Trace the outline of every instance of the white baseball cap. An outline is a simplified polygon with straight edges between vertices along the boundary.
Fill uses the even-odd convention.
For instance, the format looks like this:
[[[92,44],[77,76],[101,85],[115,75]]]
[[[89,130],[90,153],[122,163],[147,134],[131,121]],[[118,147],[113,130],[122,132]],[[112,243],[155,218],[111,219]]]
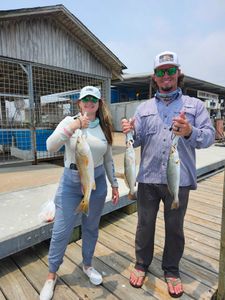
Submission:
[[[176,53],[169,51],[164,51],[156,56],[154,62],[154,69],[155,69],[163,65],[169,64],[174,65],[178,67],[180,66],[178,59],[178,57]]]
[[[81,99],[89,95],[98,98],[96,99],[101,99],[101,93],[99,89],[93,86],[86,86],[81,89],[79,99]]]

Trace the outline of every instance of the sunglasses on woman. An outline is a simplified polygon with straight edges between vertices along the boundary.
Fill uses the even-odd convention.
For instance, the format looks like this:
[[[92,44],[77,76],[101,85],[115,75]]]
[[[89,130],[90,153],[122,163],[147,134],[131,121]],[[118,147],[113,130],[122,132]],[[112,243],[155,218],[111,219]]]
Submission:
[[[85,103],[89,102],[90,101],[94,103],[96,103],[100,100],[99,99],[93,96],[87,96],[81,99],[81,101]]]
[[[162,77],[166,74],[164,73],[167,73],[167,75],[171,76],[176,74],[177,68],[178,67],[169,67],[171,68],[163,69],[156,69],[155,71],[155,75],[158,77]]]

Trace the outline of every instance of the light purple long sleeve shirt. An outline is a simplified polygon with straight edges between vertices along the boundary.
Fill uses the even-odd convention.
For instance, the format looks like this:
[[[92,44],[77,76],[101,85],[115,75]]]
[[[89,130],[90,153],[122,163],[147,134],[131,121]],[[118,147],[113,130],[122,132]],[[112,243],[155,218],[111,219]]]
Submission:
[[[188,138],[181,137],[178,142],[178,149],[181,165],[180,186],[188,186],[192,189],[196,189],[197,185],[196,164],[196,158],[195,149],[206,148],[213,144],[215,139],[215,130],[212,124],[207,110],[201,100],[191,97],[182,95],[182,96],[168,104],[156,98],[153,98],[139,105],[134,116],[135,122],[134,147],[141,146],[141,158],[139,172],[136,181],[144,183],[167,184],[167,177],[166,173],[169,154],[172,141],[170,128],[172,124],[172,119],[184,110],[186,116],[192,127],[192,135]]]

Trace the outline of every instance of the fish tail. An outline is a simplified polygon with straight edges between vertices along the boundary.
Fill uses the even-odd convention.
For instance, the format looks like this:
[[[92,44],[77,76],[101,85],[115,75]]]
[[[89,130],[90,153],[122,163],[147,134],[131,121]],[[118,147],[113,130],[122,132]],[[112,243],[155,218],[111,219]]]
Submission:
[[[86,214],[87,215],[88,215],[89,205],[89,203],[87,199],[85,198],[84,197],[76,210],[78,212],[82,212]]]
[[[179,199],[177,198],[178,199],[174,199],[171,206],[171,209],[178,209],[179,207]]]
[[[130,192],[129,192],[127,197],[128,197],[129,200],[137,200],[137,196],[135,191],[133,194]]]

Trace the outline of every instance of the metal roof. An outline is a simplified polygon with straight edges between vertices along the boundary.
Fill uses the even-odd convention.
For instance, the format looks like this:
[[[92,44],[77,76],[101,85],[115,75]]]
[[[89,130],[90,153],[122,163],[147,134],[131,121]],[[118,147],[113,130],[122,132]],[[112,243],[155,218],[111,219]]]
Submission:
[[[198,79],[185,75],[184,77],[184,81],[185,85],[189,85],[187,86],[196,89],[201,90],[201,89],[206,91],[218,94],[222,94],[225,95],[225,87],[223,86],[212,83],[199,79]]]
[[[45,16],[52,16],[56,21],[61,23],[69,32],[79,39],[82,44],[97,58],[112,71],[112,77],[115,79],[120,77],[122,70],[127,68],[102,42],[77,18],[68,10],[64,6],[60,4],[61,5],[47,6],[43,7],[25,8],[13,10],[0,10],[0,20],[8,20],[14,18],[18,19],[19,18],[32,17],[44,15]]]
[[[184,83],[185,87],[192,88],[198,90],[202,90],[213,93],[225,96],[225,87],[199,79],[184,75]],[[121,81],[116,80],[111,83],[117,86],[125,86],[129,87],[134,86],[150,85],[151,75],[150,73],[139,73],[137,74],[126,74],[122,75],[123,80]]]

